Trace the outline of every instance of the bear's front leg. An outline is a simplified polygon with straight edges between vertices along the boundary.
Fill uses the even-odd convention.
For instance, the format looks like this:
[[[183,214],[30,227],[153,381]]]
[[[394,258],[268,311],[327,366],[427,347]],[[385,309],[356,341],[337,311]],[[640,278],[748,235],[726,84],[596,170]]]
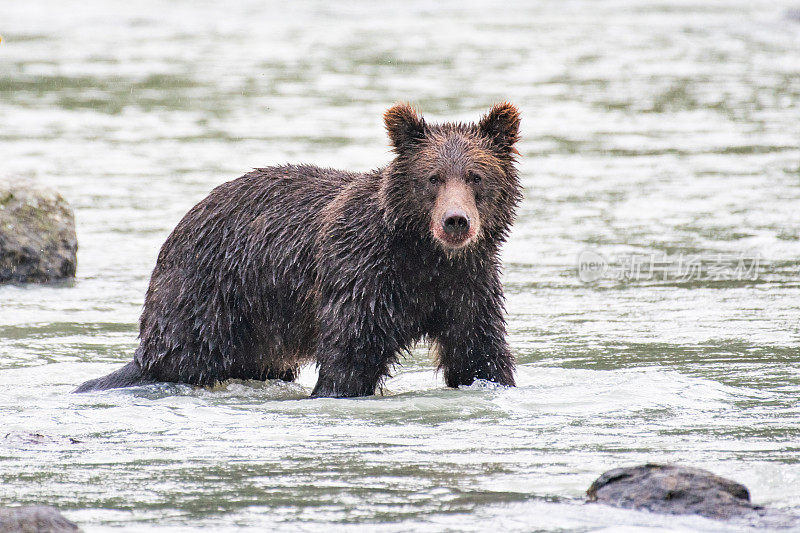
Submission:
[[[323,289],[322,296],[328,299],[319,312],[319,331],[316,350],[316,359],[319,376],[311,397],[356,397],[374,395],[377,387],[388,375],[402,346],[398,326],[392,318],[397,314],[387,307],[395,298],[381,289],[380,278],[368,278],[359,281],[364,287],[359,287],[358,298],[352,298],[353,290],[348,288],[346,294],[342,288],[330,291]]]
[[[391,366],[396,360],[395,344],[390,333],[377,331],[371,328],[358,327],[359,323],[351,323],[347,325],[341,324],[334,330],[326,332],[320,338],[317,349],[317,363],[319,376],[311,397],[356,397],[373,395],[378,385],[389,373]]]
[[[443,372],[447,386],[455,388],[461,385],[471,385],[477,378],[508,386],[515,386],[514,374],[515,362],[507,344],[501,292],[494,292],[481,298],[473,294],[473,301],[476,305],[452,308],[442,317],[441,328],[434,336],[439,362],[439,367]]]
[[[312,392],[311,397],[336,397],[343,398],[369,396],[374,394],[378,385],[388,374],[390,365],[389,358],[382,354],[378,354],[353,350],[328,350],[322,361],[318,366],[319,372],[319,377],[315,387]]]
[[[443,370],[446,384],[450,387],[456,388],[461,385],[471,385],[477,378],[508,386],[515,386],[514,373],[514,361],[505,340],[497,330],[492,331],[482,330],[481,326],[476,326],[472,332],[463,332],[467,335],[461,338],[455,337],[443,337],[438,340],[439,367]]]

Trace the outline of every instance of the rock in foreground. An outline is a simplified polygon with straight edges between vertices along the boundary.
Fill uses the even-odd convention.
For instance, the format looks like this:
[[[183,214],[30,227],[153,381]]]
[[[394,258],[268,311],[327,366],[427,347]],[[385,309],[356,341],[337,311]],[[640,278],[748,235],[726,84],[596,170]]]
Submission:
[[[751,504],[748,490],[745,486],[701,469],[672,465],[647,464],[638,466],[613,469],[603,474],[587,490],[589,501],[618,507],[642,510],[665,514],[693,514],[715,519],[743,519],[750,523],[776,527],[789,527],[797,524],[796,518],[782,513]]]
[[[57,281],[74,277],[77,264],[77,243],[73,210],[56,191],[37,186],[0,181],[0,282],[15,282],[20,283]]]
[[[76,524],[68,520],[55,509],[47,506],[27,506],[23,507],[0,509],[0,533],[73,533],[81,531]]]

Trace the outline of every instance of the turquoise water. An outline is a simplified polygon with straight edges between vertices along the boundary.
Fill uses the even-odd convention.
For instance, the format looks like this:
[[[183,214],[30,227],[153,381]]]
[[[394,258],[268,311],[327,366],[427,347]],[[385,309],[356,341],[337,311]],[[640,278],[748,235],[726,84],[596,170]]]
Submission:
[[[755,502],[800,513],[800,202],[800,26],[793,1],[661,2],[650,0],[509,3],[493,10],[478,2],[409,2],[392,7],[359,1],[342,6],[320,2],[89,1],[76,5],[38,0],[0,6],[0,172],[5,178],[36,181],[59,189],[75,208],[80,249],[77,280],[62,286],[0,286],[0,504],[54,504],[88,531],[302,530],[363,531],[622,531],[626,528],[739,531],[747,526],[611,509],[581,503],[587,485],[607,468],[650,461],[669,461],[703,467],[748,485]],[[426,346],[419,346],[388,383],[385,396],[348,401],[305,400],[315,380],[314,368],[305,369],[298,384],[227,383],[213,390],[168,385],[81,395],[67,392],[129,360],[136,345],[137,319],[159,246],[185,212],[217,185],[255,167],[294,161],[366,171],[390,159],[381,113],[395,101],[412,100],[430,120],[474,120],[493,103],[508,99],[523,112],[520,169],[526,196],[504,257],[510,342],[520,364],[516,390],[481,386],[449,391],[433,369]]]

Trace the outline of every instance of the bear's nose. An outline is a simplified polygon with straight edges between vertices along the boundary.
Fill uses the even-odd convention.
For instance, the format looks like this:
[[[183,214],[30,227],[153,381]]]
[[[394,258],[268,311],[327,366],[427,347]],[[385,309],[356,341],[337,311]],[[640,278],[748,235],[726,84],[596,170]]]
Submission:
[[[446,212],[443,218],[443,223],[442,223],[445,233],[452,235],[457,235],[465,233],[469,230],[469,218],[463,211],[456,209],[451,209]]]

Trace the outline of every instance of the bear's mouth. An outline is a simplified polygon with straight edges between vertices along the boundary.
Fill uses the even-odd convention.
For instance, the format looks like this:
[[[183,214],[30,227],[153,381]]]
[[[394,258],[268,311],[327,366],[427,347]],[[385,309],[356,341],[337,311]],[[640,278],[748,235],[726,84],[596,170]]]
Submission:
[[[476,231],[474,229],[461,233],[447,233],[437,225],[432,228],[432,233],[435,239],[449,249],[457,249],[465,247],[473,240],[476,235]]]

